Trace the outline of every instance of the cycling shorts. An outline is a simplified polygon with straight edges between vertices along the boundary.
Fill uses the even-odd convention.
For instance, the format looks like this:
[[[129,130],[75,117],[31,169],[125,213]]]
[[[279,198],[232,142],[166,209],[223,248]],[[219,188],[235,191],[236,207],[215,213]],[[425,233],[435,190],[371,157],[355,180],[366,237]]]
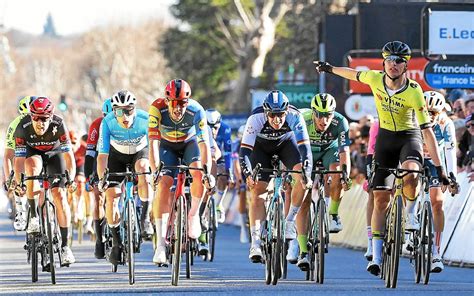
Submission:
[[[57,153],[52,156],[48,156],[45,152],[37,150],[29,146],[26,146],[26,158],[28,158],[36,155],[40,156],[43,162],[47,160],[47,174],[62,174],[66,171],[66,167],[64,158],[63,153]],[[55,181],[51,183],[51,188],[65,188],[66,180],[62,177],[60,181]],[[69,177],[72,178],[73,176]]]
[[[124,154],[119,152],[111,145],[108,160],[108,168],[110,173],[125,172],[129,164],[132,170],[136,169],[135,168],[135,163],[140,159],[148,159],[148,147],[141,150],[134,154]],[[122,181],[126,178],[122,176],[111,176],[107,179],[110,183],[109,187],[114,187],[119,186]]]
[[[159,152],[160,156],[160,160],[164,163],[164,166],[176,166],[180,164],[184,164],[189,166],[192,163],[201,160],[198,144],[195,138],[194,138],[188,142],[172,143],[161,141]],[[166,169],[162,169],[162,173],[173,178],[177,175],[177,169],[168,169],[164,168]],[[184,163],[179,162],[180,158]]]

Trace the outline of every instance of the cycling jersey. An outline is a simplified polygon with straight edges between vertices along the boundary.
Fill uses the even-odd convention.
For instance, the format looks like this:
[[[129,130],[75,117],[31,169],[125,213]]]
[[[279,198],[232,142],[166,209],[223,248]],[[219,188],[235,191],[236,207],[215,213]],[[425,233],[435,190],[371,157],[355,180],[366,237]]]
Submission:
[[[349,137],[348,133],[349,129],[349,125],[347,120],[344,116],[337,112],[334,112],[334,116],[327,130],[323,132],[318,131],[314,122],[312,118],[312,109],[302,109],[301,111],[305,120],[308,133],[313,154],[319,152],[335,147],[338,147],[339,152],[345,151],[345,147],[349,147]]]
[[[297,147],[300,154],[298,157],[302,161],[309,160],[311,168],[312,166],[312,159],[311,150],[308,133],[306,127],[303,116],[295,107],[290,105],[286,115],[286,119],[283,125],[279,130],[275,130],[268,122],[263,107],[257,107],[252,113],[246,123],[243,136],[239,155],[242,169],[247,175],[250,169],[245,162],[246,155],[249,159],[255,144],[259,144],[260,147],[280,147],[283,143],[296,140]]]
[[[7,129],[6,138],[6,148],[14,150],[15,148],[15,142],[14,133],[20,121],[23,117],[27,116],[27,114],[24,114],[17,116],[9,125]]]
[[[209,135],[206,126],[207,126],[207,122],[204,109],[198,102],[192,99],[188,99],[188,103],[183,118],[179,121],[174,121],[170,116],[167,103],[165,99],[161,98],[154,101],[149,108],[149,119],[148,128],[150,140],[154,139],[170,143],[174,143],[187,142],[191,141],[193,137],[196,137],[198,143],[203,142],[209,143]]]
[[[455,176],[457,174],[456,159],[456,148],[455,127],[453,121],[444,113],[440,113],[437,123],[433,126],[433,130],[440,150],[441,162],[444,167],[448,173],[453,172]],[[428,154],[426,158],[430,158]]]
[[[418,125],[421,129],[426,128],[431,126],[430,119],[426,106],[422,90],[417,82],[407,78],[407,82],[404,87],[391,96],[388,93],[384,81],[385,72],[370,70],[368,71],[361,71],[357,73],[357,80],[370,86],[374,97],[380,124],[380,128],[395,132],[409,130],[417,129]],[[416,114],[417,124],[414,114]]]
[[[53,115],[48,128],[42,136],[36,134],[34,130],[32,120],[30,116],[24,116],[20,121],[14,133],[15,141],[15,157],[28,157],[37,152],[45,152],[59,149],[63,152],[71,151],[71,147],[69,134],[62,118],[56,115]],[[34,150],[27,153],[28,147]]]
[[[218,146],[222,153],[222,157],[221,157],[225,162],[225,167],[228,171],[229,170],[231,166],[232,147],[231,136],[231,128],[225,123],[223,122],[222,121],[216,137],[216,141]]]
[[[136,109],[134,119],[131,128],[124,128],[120,126],[113,111],[103,118],[99,135],[99,139],[98,152],[101,153],[108,154],[111,146],[117,151],[123,154],[135,154],[139,151],[147,147],[148,147],[148,128],[147,130],[148,122],[148,113],[140,109]]]
[[[102,116],[95,119],[91,124],[89,128],[86,149],[87,147],[85,159],[84,170],[86,177],[89,177],[95,170],[95,163],[97,152],[97,146],[99,138],[100,125],[104,117]]]

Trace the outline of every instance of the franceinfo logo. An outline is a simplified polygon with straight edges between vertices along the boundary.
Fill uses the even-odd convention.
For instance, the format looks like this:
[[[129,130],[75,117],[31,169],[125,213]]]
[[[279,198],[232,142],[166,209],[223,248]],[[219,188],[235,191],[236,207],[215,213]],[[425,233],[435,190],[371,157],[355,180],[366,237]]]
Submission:
[[[432,67],[432,73],[453,74],[474,74],[474,66],[472,65],[466,64],[468,63],[461,65],[450,65],[435,63]]]
[[[442,39],[474,39],[474,30],[464,29],[453,27],[443,27],[439,28],[439,38]]]

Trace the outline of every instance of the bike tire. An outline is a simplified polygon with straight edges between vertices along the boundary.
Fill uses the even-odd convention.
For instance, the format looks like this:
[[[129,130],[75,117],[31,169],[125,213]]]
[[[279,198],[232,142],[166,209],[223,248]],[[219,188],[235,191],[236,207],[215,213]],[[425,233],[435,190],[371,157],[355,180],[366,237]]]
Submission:
[[[265,221],[262,227],[265,229],[265,235],[262,235],[262,244],[264,257],[265,269],[265,281],[268,286],[271,282],[272,278],[271,276],[272,272],[271,265],[272,251],[271,238],[270,234],[272,233],[271,230],[271,225],[270,223],[273,218],[272,219],[273,214],[270,213],[269,217],[271,221]]]
[[[173,247],[172,270],[172,285],[177,286],[179,281],[180,267],[182,251],[183,233],[183,229],[184,225],[183,220],[185,215],[184,202],[184,196],[179,196],[176,202],[174,225],[175,231],[174,229]]]
[[[193,242],[195,240],[190,239],[187,235],[183,238],[185,243],[186,263],[186,277],[187,279],[191,278],[191,268],[192,262],[194,255],[192,251],[194,249],[192,248]],[[185,221],[184,225],[188,225],[187,216],[188,215],[185,215],[186,223]]]
[[[393,228],[393,235],[394,235],[392,248],[391,251],[391,258],[390,283],[390,288],[396,288],[398,276],[399,263],[400,259],[402,240],[402,225],[403,221],[402,220],[403,202],[401,196],[397,196],[395,203],[396,206],[395,211],[395,218]]]
[[[29,244],[30,259],[32,275],[32,282],[37,282],[38,280],[38,256],[37,243],[37,239],[35,234],[28,234]]]
[[[282,205],[277,201],[275,205],[275,214],[273,222],[273,230],[277,230],[275,234],[272,238],[272,247],[273,253],[271,263],[271,271],[272,282],[271,280],[272,285],[276,285],[278,281],[281,276],[281,255],[282,251],[283,231],[283,225],[282,220],[283,212]]]
[[[421,248],[420,238],[421,234],[421,228],[420,231],[417,231],[413,233],[413,249],[414,267],[415,283],[420,283],[421,277],[421,254],[420,256]]]
[[[315,217],[317,217],[315,214],[315,205],[312,201],[308,213],[308,220],[310,224],[308,228],[308,251],[309,269],[307,272],[306,276],[306,280],[313,281],[316,279],[314,277],[315,273],[315,269],[316,243],[316,222]]]
[[[215,255],[215,246],[216,238],[217,224],[216,211],[215,202],[214,198],[210,198],[209,202],[208,203],[209,215],[208,219],[209,219],[208,231],[207,232],[208,238],[209,252],[208,257],[210,262],[213,262]]]
[[[47,245],[47,250],[49,261],[49,269],[50,271],[52,284],[56,284],[55,264],[54,261],[54,251],[53,244],[54,246],[53,237],[53,233],[51,219],[54,217],[50,217],[50,209],[48,209],[52,206],[49,201],[45,201],[46,210],[45,208],[46,216],[46,223]]]
[[[421,231],[422,235],[420,258],[421,256],[421,273],[423,280],[423,284],[427,285],[429,283],[431,268],[432,253],[433,243],[433,224],[432,211],[430,202],[426,201],[423,208]]]
[[[319,198],[318,203],[318,209],[317,213],[318,219],[318,241],[317,252],[318,254],[316,259],[317,263],[317,281],[319,284],[323,284],[324,280],[325,253],[326,247],[326,237],[327,226],[325,221],[326,217],[326,206],[323,198]]]
[[[136,218],[137,220],[134,203],[130,200],[128,200],[127,205],[127,225],[126,229],[127,233],[126,236],[127,240],[126,245],[126,249],[128,262],[129,284],[132,285],[135,283],[135,267],[134,248],[135,250],[134,243],[134,234],[136,230],[135,228]]]

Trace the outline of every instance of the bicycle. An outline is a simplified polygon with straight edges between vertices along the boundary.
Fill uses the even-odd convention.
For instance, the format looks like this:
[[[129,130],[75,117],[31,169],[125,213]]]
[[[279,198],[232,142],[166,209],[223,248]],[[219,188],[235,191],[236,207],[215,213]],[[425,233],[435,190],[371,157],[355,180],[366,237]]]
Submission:
[[[40,181],[44,192],[44,200],[42,205],[38,206],[39,209],[40,233],[31,233],[26,235],[26,243],[24,248],[27,252],[27,262],[31,264],[32,278],[32,282],[38,282],[38,253],[41,254],[41,259],[42,271],[50,272],[52,284],[56,284],[56,270],[54,257],[54,253],[58,254],[60,266],[70,266],[62,263],[61,258],[61,237],[56,215],[56,208],[50,196],[51,184],[65,178],[70,184],[69,174],[67,170],[62,174],[47,174],[47,159],[43,157],[43,167],[40,175],[26,177],[24,173],[21,174],[20,186],[24,187],[24,181],[35,180]],[[27,220],[29,224],[30,219],[28,210],[28,216]]]
[[[324,176],[330,174],[342,174],[342,180],[347,180],[347,170],[345,165],[343,165],[341,170],[327,170],[323,168],[318,168],[312,172],[318,177],[314,181],[311,196],[311,206],[309,212],[309,216],[310,226],[308,230],[308,257],[310,264],[306,274],[306,280],[315,280],[314,275],[316,270],[316,282],[323,285],[324,279],[325,254],[328,253],[329,239],[329,225],[326,201],[325,198],[325,187]]]
[[[143,175],[151,174],[151,172],[138,173],[133,171],[130,165],[126,165],[126,172],[110,172],[106,169],[102,182],[106,182],[109,176],[125,177],[124,184],[125,190],[122,192],[123,206],[121,210],[120,233],[121,241],[120,250],[122,250],[120,264],[125,265],[125,257],[127,261],[129,278],[129,284],[132,285],[135,283],[135,262],[134,253],[139,253],[141,244],[142,243],[139,219],[135,203],[136,192],[135,187],[138,176]],[[106,258],[108,259],[112,245],[110,229],[106,226]],[[112,264],[112,272],[117,272],[118,265]]]
[[[405,231],[404,208],[402,191],[403,187],[403,177],[411,173],[415,173],[423,175],[423,171],[403,169],[401,168],[384,168],[376,166],[374,170],[384,170],[395,176],[395,190],[394,197],[390,200],[386,216],[385,227],[385,233],[383,243],[383,252],[381,278],[385,280],[385,286],[388,288],[396,288],[398,275],[399,262],[401,251],[401,247],[404,243],[405,237],[404,235]]]
[[[167,222],[165,240],[168,260],[172,266],[172,274],[171,281],[172,285],[177,286],[179,281],[180,268],[183,249],[186,255],[186,278],[191,278],[191,268],[195,246],[195,240],[189,239],[187,232],[188,222],[188,215],[189,209],[188,205],[191,201],[190,191],[189,186],[192,180],[193,180],[189,172],[192,170],[202,171],[207,176],[208,170],[205,164],[202,169],[183,165],[171,166],[165,166],[161,162],[155,174],[155,178],[158,178],[162,169],[178,169],[178,173],[176,177],[176,186],[170,214]]]
[[[306,161],[301,171],[281,169],[278,157],[276,155],[272,157],[272,169],[262,168],[260,162],[256,165],[252,174],[252,179],[257,180],[258,172],[267,172],[272,173],[273,182],[274,184],[272,196],[268,202],[266,208],[267,217],[263,223],[261,233],[263,260],[265,264],[265,280],[267,285],[271,284],[275,286],[280,278],[286,276],[285,262],[286,260],[285,228],[286,220],[284,214],[284,197],[282,193],[283,183],[283,173],[301,173],[306,182],[306,177],[304,171],[305,166],[308,166]]]

